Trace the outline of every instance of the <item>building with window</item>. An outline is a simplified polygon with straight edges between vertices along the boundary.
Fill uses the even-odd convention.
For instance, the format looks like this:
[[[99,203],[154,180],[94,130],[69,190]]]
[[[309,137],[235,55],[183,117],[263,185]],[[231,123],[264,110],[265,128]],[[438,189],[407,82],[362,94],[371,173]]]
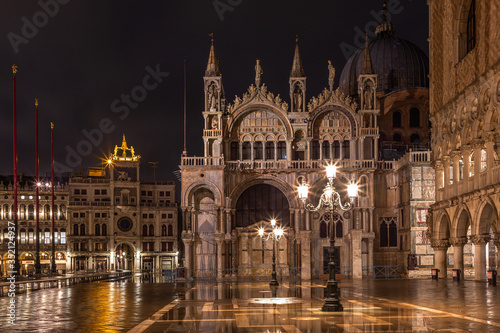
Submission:
[[[175,201],[175,185],[173,181],[140,181],[140,156],[136,155],[133,146],[129,148],[124,136],[122,146],[117,146],[108,161],[107,169],[89,169],[85,175],[75,175],[55,181],[55,242],[57,270],[73,272],[86,271],[105,271],[124,270],[160,272],[178,267],[178,243],[177,208]],[[21,175],[19,179],[18,204],[20,262],[24,273],[33,273],[36,253],[35,242],[35,178]],[[43,178],[40,190],[40,241],[42,272],[48,272],[51,253],[51,186]],[[2,272],[6,271],[8,222],[12,221],[13,197],[12,177],[3,177],[0,181],[0,213]]]
[[[339,88],[334,86],[335,68],[324,59],[329,78],[328,86],[316,96],[306,96],[307,81],[297,40],[289,80],[289,100],[274,94],[264,83],[263,65],[258,59],[255,66],[255,80],[244,93],[230,102],[226,98],[221,71],[212,40],[204,81],[205,105],[201,115],[204,119],[203,139],[204,157],[188,157],[186,151],[181,158],[182,187],[181,192],[181,208],[183,212],[182,238],[185,248],[185,265],[189,277],[200,278],[209,275],[219,278],[269,274],[272,260],[272,244],[261,240],[255,229],[275,217],[286,229],[286,236],[278,243],[277,256],[278,275],[300,274],[303,280],[327,276],[330,226],[335,233],[339,274],[358,278],[372,273],[377,266],[407,267],[408,255],[420,251],[431,256],[426,239],[420,237],[428,230],[425,222],[426,210],[434,198],[433,171],[430,165],[428,107],[428,60],[426,55],[412,43],[396,37],[392,25],[385,14],[375,38],[351,57],[342,71]],[[307,212],[297,194],[297,186],[304,182],[311,184],[312,202],[317,202],[325,184],[324,165],[335,162],[340,172],[334,183],[344,196],[347,183],[358,182],[360,195],[351,211],[337,211],[332,217],[328,211]],[[420,263],[425,267],[432,267],[432,262]]]
[[[499,163],[500,145],[499,107],[500,103],[500,38],[498,34],[499,16],[499,5],[497,1],[479,1],[471,0],[457,1],[447,0],[443,1],[429,1],[430,15],[430,72],[431,84],[430,117],[433,127],[432,143],[433,163],[436,174],[436,202],[432,207],[430,235],[436,256],[436,267],[443,272],[452,267],[464,271],[474,268],[475,280],[485,280],[487,269],[498,269],[500,263],[497,249],[500,244],[499,212],[500,208],[500,167]]]

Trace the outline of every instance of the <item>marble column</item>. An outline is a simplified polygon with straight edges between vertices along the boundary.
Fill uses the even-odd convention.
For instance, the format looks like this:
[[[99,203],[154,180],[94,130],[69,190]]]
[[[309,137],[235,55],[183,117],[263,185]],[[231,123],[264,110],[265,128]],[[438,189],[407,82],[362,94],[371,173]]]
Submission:
[[[232,234],[231,237],[231,277],[236,277],[237,271],[237,257],[236,259],[237,251],[237,245],[238,237],[236,229]]]
[[[368,273],[369,275],[373,275],[373,265],[374,261],[373,254],[373,246],[374,240],[373,238],[369,238],[368,241]]]
[[[490,239],[490,235],[474,235],[470,237],[475,249],[474,258],[475,280],[478,281],[486,281],[486,246]]]
[[[217,246],[217,280],[222,280],[224,276],[224,270],[223,255],[222,257],[224,243],[223,239],[218,239],[216,240]]]
[[[486,167],[487,171],[486,174],[487,180],[487,184],[491,184],[493,180],[493,174],[492,169],[494,165],[494,158],[495,160],[494,153],[494,139],[495,141],[494,135],[490,135],[488,139],[485,144],[486,148]]]
[[[446,239],[441,239],[437,240],[431,240],[431,246],[434,250],[435,254],[435,268],[439,269],[439,278],[447,279],[447,263],[446,252],[450,245],[449,241]]]
[[[185,265],[185,271],[186,269],[185,276],[187,280],[191,279],[192,277],[192,238],[183,238],[183,242],[185,247],[185,261],[184,259]]]
[[[453,165],[453,171],[452,169],[453,174],[452,178],[453,178],[454,183],[456,183],[460,181],[460,161],[461,155],[459,151],[453,151],[451,154],[452,161]]]
[[[311,280],[311,243],[310,241],[311,231],[301,231],[301,281]]]
[[[350,231],[351,235],[350,239],[351,241],[351,245],[352,271],[352,277],[355,279],[362,279],[362,243],[361,245],[362,239],[362,230],[358,229]]]
[[[453,247],[454,255],[454,269],[460,269],[461,271],[461,277],[463,280],[464,276],[464,267],[463,252],[463,248],[466,243],[467,245],[467,238],[465,237],[458,237],[456,238],[452,238],[451,237],[450,242]]]
[[[451,158],[448,156],[444,156],[442,160],[443,161],[444,175],[444,183],[445,187],[450,185],[450,174]]]
[[[499,273],[500,271],[500,232],[496,232],[494,238],[494,243],[496,247],[497,251],[497,258],[496,269]]]

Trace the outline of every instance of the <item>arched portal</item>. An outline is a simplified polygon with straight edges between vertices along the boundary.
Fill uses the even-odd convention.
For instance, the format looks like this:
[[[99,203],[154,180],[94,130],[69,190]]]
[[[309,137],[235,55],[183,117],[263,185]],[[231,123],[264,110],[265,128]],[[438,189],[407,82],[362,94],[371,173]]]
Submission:
[[[258,184],[250,187],[243,192],[237,200],[236,209],[236,227],[246,227],[260,221],[270,221],[273,217],[283,226],[290,226],[290,208],[288,200],[282,192],[277,188],[268,184]]]
[[[119,270],[134,270],[134,258],[135,252],[133,246],[130,245],[126,243],[121,243],[117,245],[115,254],[116,256],[116,269]]]

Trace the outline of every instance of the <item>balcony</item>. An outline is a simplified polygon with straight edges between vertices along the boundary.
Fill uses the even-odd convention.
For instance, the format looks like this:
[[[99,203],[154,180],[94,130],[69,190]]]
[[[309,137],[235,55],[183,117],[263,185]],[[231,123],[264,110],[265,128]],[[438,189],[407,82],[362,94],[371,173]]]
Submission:
[[[378,128],[361,128],[360,130],[360,134],[361,136],[372,135],[378,135],[379,133],[379,132]]]
[[[222,135],[222,130],[218,129],[212,129],[206,130],[206,128],[203,132],[203,136],[206,137],[221,137]]]

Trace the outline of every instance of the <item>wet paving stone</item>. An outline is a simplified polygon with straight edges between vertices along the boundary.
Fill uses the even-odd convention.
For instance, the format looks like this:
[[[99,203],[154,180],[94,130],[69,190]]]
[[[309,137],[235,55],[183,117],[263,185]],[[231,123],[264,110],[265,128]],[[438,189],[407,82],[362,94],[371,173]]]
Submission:
[[[88,283],[57,288],[32,291],[16,295],[16,327],[7,323],[6,313],[9,297],[0,297],[0,308],[5,310],[0,316],[0,332],[191,332],[418,332],[500,332],[499,290],[484,283],[469,281],[458,283],[422,279],[364,280],[341,280],[343,312],[324,312],[320,310],[324,302],[324,281],[297,283],[282,281],[279,287],[271,289],[267,282],[203,283],[162,283],[161,279],[136,277],[130,279],[113,281]]]

